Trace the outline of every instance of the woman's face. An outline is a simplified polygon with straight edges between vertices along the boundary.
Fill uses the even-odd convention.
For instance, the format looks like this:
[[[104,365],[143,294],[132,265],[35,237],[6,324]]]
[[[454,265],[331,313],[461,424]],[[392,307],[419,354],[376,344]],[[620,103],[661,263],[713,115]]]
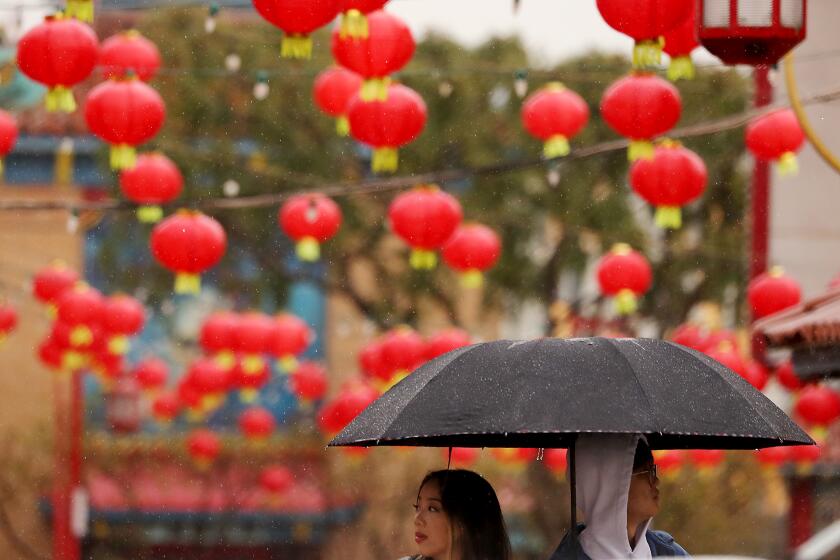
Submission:
[[[636,521],[640,522],[656,515],[659,510],[659,492],[658,488],[659,480],[655,475],[654,466],[652,462],[636,469],[631,477],[630,486],[628,496],[628,520]]]
[[[415,531],[415,541],[421,555],[436,560],[448,560],[451,554],[452,536],[451,527],[448,515],[443,510],[438,481],[430,480],[420,489],[415,507],[414,527]]]

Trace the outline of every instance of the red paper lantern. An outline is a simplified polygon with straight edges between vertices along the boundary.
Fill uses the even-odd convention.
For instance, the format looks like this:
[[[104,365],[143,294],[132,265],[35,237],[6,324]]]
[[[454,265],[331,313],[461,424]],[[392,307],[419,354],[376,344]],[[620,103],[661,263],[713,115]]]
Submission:
[[[294,477],[291,471],[287,468],[283,466],[272,466],[262,469],[260,476],[260,484],[264,490],[276,496],[280,496],[286,493],[294,484]]]
[[[724,345],[717,348],[707,351],[707,355],[731,370],[743,378],[747,378],[747,365],[734,347],[728,345]]]
[[[230,371],[232,378],[232,386],[239,390],[240,401],[246,403],[252,403],[257,399],[259,392],[271,379],[271,371],[268,364],[264,363],[262,369],[256,371],[246,372],[243,367],[242,360],[236,360],[233,365]]]
[[[269,347],[269,351],[280,363],[281,368],[286,372],[290,372],[297,368],[297,357],[314,341],[314,333],[302,319],[290,313],[281,313],[275,317]]]
[[[64,291],[72,287],[79,281],[79,277],[78,273],[71,269],[62,261],[55,261],[54,263],[38,271],[33,280],[33,292],[36,298],[43,303],[48,304],[53,304]]]
[[[564,478],[567,470],[567,450],[565,449],[552,448],[544,450],[543,463],[556,478]]]
[[[273,415],[266,409],[259,407],[253,407],[244,411],[239,418],[239,427],[241,432],[248,440],[255,441],[263,441],[272,435],[276,427],[276,421]]]
[[[18,42],[17,55],[18,67],[26,76],[48,88],[45,104],[48,111],[74,112],[77,107],[70,88],[86,79],[91,73],[97,61],[98,42],[95,34],[90,27],[74,19],[67,19],[60,16],[47,16],[44,21],[27,32]]]
[[[415,50],[415,42],[409,28],[402,20],[387,12],[379,10],[367,14],[369,34],[364,38],[343,34],[340,26],[334,29],[332,35],[332,52],[335,59],[339,64],[363,77],[365,81],[359,94],[363,101],[384,100],[390,95],[387,77],[403,68],[411,58]]]
[[[211,314],[202,324],[199,335],[199,344],[206,353],[213,355],[219,365],[227,370],[233,367],[235,360],[233,349],[235,342],[235,334],[239,324],[239,316],[235,313],[223,311]]]
[[[196,387],[192,384],[192,380],[186,376],[182,377],[177,386],[177,394],[179,401],[187,411],[187,419],[191,422],[198,422],[204,419],[205,413],[202,403],[202,395]]]
[[[706,350],[706,345],[707,335],[701,327],[690,323],[683,323],[674,329],[670,335],[669,339],[674,342],[702,352]]]
[[[181,210],[156,225],[152,232],[150,242],[152,254],[160,264],[176,273],[175,292],[181,294],[200,292],[200,274],[218,263],[224,254],[227,246],[226,234],[222,226],[214,219],[197,211]]]
[[[785,274],[781,267],[776,266],[750,281],[747,290],[747,297],[752,310],[754,319],[758,319],[778,312],[798,304],[801,300],[801,290],[798,282]]]
[[[604,93],[600,105],[602,116],[609,126],[619,134],[630,139],[627,158],[631,161],[641,158],[652,158],[655,152],[650,140],[669,131],[679,120],[681,112],[681,99],[678,91],[673,85],[653,74],[640,72],[635,72],[614,82]]]
[[[327,373],[324,367],[314,362],[302,362],[298,366],[290,375],[289,381],[292,391],[304,405],[310,404],[314,401],[322,399],[326,393],[327,387]]]
[[[790,391],[798,391],[803,385],[801,380],[794,370],[793,365],[791,361],[787,361],[778,366],[774,373],[777,382]]]
[[[105,299],[102,314],[102,325],[107,337],[107,351],[113,354],[125,354],[129,346],[128,337],[141,332],[145,322],[145,311],[143,305],[135,299],[126,295],[116,295]]]
[[[820,459],[821,453],[821,449],[820,445],[799,445],[790,447],[790,455],[793,461],[797,465],[797,469],[801,474],[801,469],[807,469]]]
[[[299,259],[306,262],[314,262],[320,258],[320,245],[330,239],[337,233],[342,221],[342,216],[340,208],[331,198],[319,193],[307,193],[290,197],[281,207],[278,216],[278,222],[283,231],[296,242],[296,252]]]
[[[89,92],[85,105],[85,119],[90,130],[93,134],[111,145],[110,164],[112,169],[128,169],[136,164],[136,146],[146,142],[155,136],[162,126],[165,119],[165,105],[159,93],[135,77],[122,80],[108,80],[98,85]]]
[[[392,231],[412,248],[410,263],[414,269],[431,269],[436,266],[437,256],[435,252],[450,238],[462,220],[462,207],[456,198],[433,185],[424,185],[403,193],[394,198],[389,207],[388,217]]]
[[[400,84],[390,84],[386,100],[365,101],[359,94],[353,98],[348,107],[348,119],[350,123],[350,133],[353,138],[371,147],[373,151],[371,164],[374,173],[396,171],[398,164],[398,149],[417,138],[425,126],[427,118],[426,106],[422,98],[412,89]]]
[[[200,468],[207,468],[219,456],[221,449],[221,443],[218,437],[213,431],[206,429],[200,429],[192,432],[187,438],[187,451],[195,463]]]
[[[361,90],[362,78],[358,74],[342,67],[337,66],[323,71],[316,78],[313,89],[313,99],[320,110],[336,119],[336,131],[339,136],[347,136],[350,130],[350,126],[346,115],[349,102]]]
[[[401,380],[425,361],[425,345],[421,336],[408,326],[400,326],[389,331],[382,336],[380,343],[380,349],[383,372],[386,376],[382,389],[386,390]]]
[[[56,302],[57,314],[57,321],[69,327],[69,342],[74,348],[83,347],[90,347],[94,341],[94,331],[98,331],[101,323],[104,305],[104,299],[98,291],[82,283],[64,291]]]
[[[309,35],[316,30],[332,21],[338,14],[342,6],[342,0],[319,0],[315,2],[308,0],[252,0],[255,10],[267,21],[284,32],[281,47],[281,56],[287,58],[310,59],[312,51],[312,41]]]
[[[63,350],[54,336],[51,334],[39,344],[37,352],[38,357],[42,364],[53,370],[60,370],[62,367],[62,358]]]
[[[746,363],[742,377],[754,387],[761,392],[764,389],[769,379],[769,375],[765,367],[757,361],[751,360]]]
[[[637,299],[649,289],[652,282],[652,271],[648,262],[643,255],[633,250],[628,244],[616,244],[607,255],[604,255],[598,263],[597,276],[601,292],[606,295],[614,298],[616,309],[620,314],[629,314],[635,312],[637,308]]]
[[[659,227],[676,229],[682,226],[681,208],[701,195],[706,188],[707,178],[707,170],[703,161],[697,154],[675,142],[667,141],[661,143],[655,148],[653,159],[641,159],[634,162],[630,170],[630,183],[635,192],[646,201],[656,207],[655,222]]]
[[[636,41],[633,53],[633,67],[646,67],[660,64],[661,56],[661,36],[681,24],[692,13],[694,0],[638,0],[634,1],[620,0],[597,0],[597,7],[605,22],[616,30],[629,36]]]
[[[467,288],[477,288],[483,284],[483,273],[493,267],[499,258],[501,251],[501,241],[498,235],[490,228],[481,224],[471,223],[460,226],[442,248],[442,254],[444,261],[447,265],[460,273],[462,285]]]
[[[376,384],[387,383],[390,379],[390,373],[388,365],[382,361],[381,343],[381,339],[376,339],[362,348],[358,356],[359,365],[364,375]]]
[[[163,423],[170,423],[180,413],[181,407],[181,403],[176,394],[169,392],[157,395],[152,402],[152,413],[156,421]]]
[[[13,148],[16,142],[18,134],[18,129],[16,121],[14,117],[6,111],[0,110],[0,177],[2,177],[3,171],[3,158],[9,154]]]
[[[674,81],[682,79],[693,79],[695,75],[695,69],[691,57],[692,51],[700,45],[697,35],[696,6],[692,1],[691,14],[682,23],[663,34],[664,43],[663,50],[671,58],[667,73],[669,80]]]
[[[755,456],[757,461],[764,467],[778,467],[792,459],[791,448],[787,446],[781,446],[777,447],[770,447],[757,450]]]
[[[338,395],[321,409],[319,416],[319,425],[325,434],[335,434],[339,432],[378,397],[378,392],[364,383],[352,383],[342,388]]]
[[[840,394],[825,385],[809,385],[802,389],[794,408],[796,415],[802,419],[807,425],[822,428],[828,426],[840,417]]]
[[[186,374],[186,382],[194,388],[200,396],[200,406],[205,411],[212,411],[222,404],[226,393],[232,386],[232,376],[213,360],[206,358],[200,358],[191,363]]]
[[[796,154],[803,146],[805,139],[805,135],[793,110],[789,109],[779,109],[754,119],[747,125],[745,138],[747,147],[756,159],[776,161],[780,175],[795,174],[798,170]]]
[[[161,65],[161,57],[158,49],[155,44],[143,36],[136,30],[127,30],[111,36],[102,43],[99,53],[99,64],[102,69],[104,79],[117,78],[128,78],[133,74],[146,83],[154,77]]]
[[[538,453],[538,449],[528,448],[492,448],[491,453],[496,460],[500,462],[503,466],[516,470],[522,469],[530,462],[536,460]]]
[[[425,360],[430,360],[453,350],[472,344],[471,336],[466,331],[456,328],[450,328],[439,332],[430,337],[426,342],[425,355]]]
[[[141,206],[137,209],[138,220],[145,223],[156,223],[162,218],[163,212],[159,205],[174,201],[181,193],[184,181],[183,177],[175,164],[163,154],[156,153],[138,155],[134,166],[121,172],[119,179],[121,191],[128,199]]]
[[[680,470],[686,459],[684,450],[656,450],[654,454],[655,463],[657,466],[659,476],[669,476],[674,475]]]
[[[376,10],[380,10],[389,0],[343,0],[342,12],[342,17],[340,25],[340,37],[360,38],[364,39],[369,37],[369,26],[366,15],[367,14]]]
[[[18,322],[18,314],[14,307],[8,304],[0,303],[0,343],[4,340],[8,334],[14,330]]]
[[[155,358],[148,358],[140,361],[135,366],[132,373],[140,387],[147,392],[154,392],[163,388],[166,384],[168,376],[168,366],[163,360]]]
[[[688,455],[691,462],[701,471],[712,469],[720,465],[725,460],[725,451],[714,449],[693,449],[688,451]]]
[[[274,320],[261,313],[252,312],[244,314],[239,317],[238,326],[234,333],[234,351],[241,354],[241,366],[246,374],[256,373],[263,369],[265,362],[262,355],[268,353],[274,329]]]
[[[442,452],[444,459],[451,467],[458,468],[469,468],[476,462],[480,454],[480,450],[476,448],[453,447],[450,454],[450,448],[442,448]]]
[[[523,105],[521,115],[523,125],[529,133],[544,142],[543,155],[547,158],[551,158],[568,155],[570,151],[569,141],[585,127],[589,118],[589,108],[585,101],[576,93],[558,82],[551,82],[530,96]]]

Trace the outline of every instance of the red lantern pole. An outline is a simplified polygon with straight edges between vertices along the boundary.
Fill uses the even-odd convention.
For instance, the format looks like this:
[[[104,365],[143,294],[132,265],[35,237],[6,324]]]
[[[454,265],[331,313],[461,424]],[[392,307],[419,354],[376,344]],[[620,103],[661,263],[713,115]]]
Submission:
[[[69,400],[64,384],[60,381],[55,382],[56,418],[55,443],[56,455],[53,509],[53,556],[55,560],[79,560],[81,556],[79,539],[73,530],[74,493],[81,485],[83,403],[82,396],[82,374],[74,371],[70,378]]]
[[[752,226],[751,252],[749,276],[751,280],[763,273],[767,270],[768,251],[769,213],[769,202],[770,162],[762,160],[754,159],[751,194],[751,204]],[[772,102],[773,94],[773,87],[769,80],[769,66],[758,66],[753,70],[755,92],[754,99],[754,106],[758,108],[768,105]],[[755,360],[764,363],[764,346],[761,337],[754,337],[752,343],[752,353]]]

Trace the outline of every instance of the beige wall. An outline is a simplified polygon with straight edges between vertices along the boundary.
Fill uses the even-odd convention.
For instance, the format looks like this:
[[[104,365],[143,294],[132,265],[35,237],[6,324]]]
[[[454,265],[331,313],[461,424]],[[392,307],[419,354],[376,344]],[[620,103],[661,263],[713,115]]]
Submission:
[[[774,175],[771,189],[771,231],[770,262],[783,266],[801,282],[806,298],[824,291],[830,279],[840,272],[840,174],[829,167],[819,156],[810,144],[806,144],[799,157],[800,173],[792,178]],[[840,87],[840,11],[836,0],[809,0],[808,32],[806,40],[795,49],[797,79],[801,97]],[[813,105],[807,108],[807,114],[814,128],[828,146],[840,157],[840,103]],[[785,100],[786,94],[781,67],[774,75],[778,101]]]

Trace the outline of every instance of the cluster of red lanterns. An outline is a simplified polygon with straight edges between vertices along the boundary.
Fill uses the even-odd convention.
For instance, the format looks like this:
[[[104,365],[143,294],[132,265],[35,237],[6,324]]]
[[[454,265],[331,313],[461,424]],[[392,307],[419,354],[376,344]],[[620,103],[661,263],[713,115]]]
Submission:
[[[650,265],[645,257],[626,244],[621,243],[613,246],[610,251],[599,260],[597,267],[597,278],[602,294],[613,298],[617,313],[624,315],[634,313],[638,307],[638,298],[648,291],[653,281],[653,275]]]
[[[74,372],[89,368],[96,372],[107,385],[124,375],[125,365],[124,358],[129,346],[129,338],[138,334],[142,330],[145,320],[145,310],[137,300],[125,295],[104,296],[97,290],[79,281],[78,275],[60,262],[38,271],[33,280],[33,292],[36,298],[54,310],[54,318],[50,332],[38,349],[39,357],[44,364],[57,371]]]

